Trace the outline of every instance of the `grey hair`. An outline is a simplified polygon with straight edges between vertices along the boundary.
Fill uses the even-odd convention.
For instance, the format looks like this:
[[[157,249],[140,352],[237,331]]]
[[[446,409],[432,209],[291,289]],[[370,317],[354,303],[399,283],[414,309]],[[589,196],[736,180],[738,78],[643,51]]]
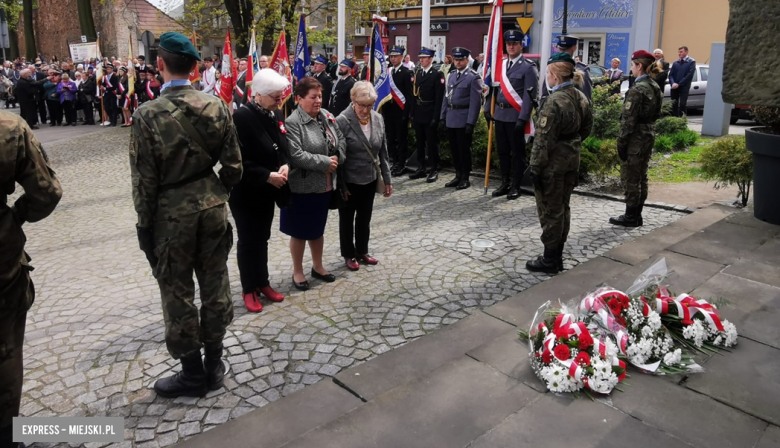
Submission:
[[[653,53],[657,52],[661,52],[659,53],[664,54],[663,50],[659,48],[658,48],[654,50]]]
[[[610,61],[612,62],[613,61],[617,61],[620,65],[621,61],[619,58],[618,58],[614,58]]]
[[[378,95],[373,85],[366,81],[357,81],[353,86],[350,92],[350,97],[352,101],[359,102],[363,102],[368,100],[372,102],[376,102]]]
[[[61,76],[61,79],[68,79],[69,81],[70,77],[67,73],[63,73]]]
[[[267,95],[285,90],[289,85],[289,81],[274,70],[269,68],[270,69],[262,69],[255,74],[252,81],[251,87],[254,94]]]
[[[31,75],[31,71],[28,69],[24,69],[20,71],[20,76],[27,75]]]

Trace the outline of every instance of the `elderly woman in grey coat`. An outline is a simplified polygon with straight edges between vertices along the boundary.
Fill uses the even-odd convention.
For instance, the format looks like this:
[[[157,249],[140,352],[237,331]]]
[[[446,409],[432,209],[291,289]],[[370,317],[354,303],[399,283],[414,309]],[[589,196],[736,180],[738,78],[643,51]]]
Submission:
[[[300,290],[307,290],[309,285],[302,268],[305,245],[308,240],[313,266],[311,272],[312,277],[327,282],[335,282],[335,276],[325,269],[322,262],[325,229],[331,196],[334,192],[337,180],[337,167],[345,161],[345,141],[334,116],[322,107],[322,85],[314,77],[305,77],[295,87],[295,97],[298,107],[285,121],[289,151],[288,163],[290,168],[288,182],[292,193],[290,205],[280,212],[280,230],[291,237],[290,248],[293,261],[293,286]]]
[[[360,81],[355,83],[350,93],[351,105],[340,114],[337,121],[346,142],[346,161],[340,169],[345,181],[344,199],[339,208],[339,228],[341,253],[348,269],[356,272],[359,268],[359,261],[375,266],[379,261],[369,254],[368,246],[370,234],[370,225],[378,178],[376,166],[378,165],[385,187],[382,193],[384,197],[390,197],[393,191],[391,180],[385,127],[382,116],[372,109],[377,98],[376,90],[370,82]]]

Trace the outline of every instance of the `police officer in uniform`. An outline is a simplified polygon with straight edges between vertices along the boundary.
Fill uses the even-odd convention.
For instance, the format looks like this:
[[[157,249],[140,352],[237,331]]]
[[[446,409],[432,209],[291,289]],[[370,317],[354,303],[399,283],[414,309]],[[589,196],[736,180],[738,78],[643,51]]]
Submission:
[[[444,185],[447,187],[454,187],[459,190],[470,188],[470,182],[469,178],[472,166],[471,147],[473,133],[482,105],[482,80],[476,72],[469,67],[469,50],[462,47],[455,47],[451,50],[454,61],[454,67],[450,72],[446,84],[446,93],[442,106],[440,119],[445,127],[450,144],[456,175],[454,179]]]
[[[575,62],[575,69],[583,74],[583,82],[581,87],[576,87],[585,94],[589,101],[592,101],[592,81],[590,75],[590,71],[589,67],[581,62]],[[573,57],[578,48],[578,44],[579,38],[572,35],[562,35],[557,37],[558,41],[557,46],[560,51],[567,53]],[[545,83],[542,89],[542,97],[546,97],[550,93],[547,84]]]
[[[431,49],[423,47],[418,55],[420,63],[418,70],[414,74],[413,86],[414,106],[412,110],[412,123],[416,135],[418,168],[415,172],[410,175],[410,179],[420,179],[427,176],[426,182],[431,183],[438,180],[439,150],[438,129],[439,115],[445,91],[445,79],[443,73],[432,67],[432,62],[435,52]],[[426,173],[426,146],[428,151],[427,166],[431,169]]]
[[[388,53],[390,64],[389,70],[396,88],[400,94],[399,98],[394,97],[382,106],[382,112],[385,123],[389,154],[394,163],[391,170],[391,176],[401,176],[406,170],[406,164],[408,143],[407,139],[408,133],[410,113],[414,106],[411,99],[412,95],[412,72],[402,64],[405,51],[404,47],[393,46]]]
[[[487,121],[494,120],[502,181],[501,186],[492,193],[493,197],[507,196],[510,201],[520,197],[520,183],[526,168],[526,126],[531,118],[538,82],[538,73],[535,66],[522,56],[524,34],[520,31],[512,29],[504,32],[504,40],[508,59],[503,61],[506,79],[521,100],[519,112],[510,101],[501,87],[490,88],[490,95],[496,95],[495,109],[491,117],[490,109],[492,101],[489,95],[485,105],[485,117]]]
[[[542,232],[541,239],[544,246],[544,253],[536,259],[526,263],[526,268],[532,272],[556,273],[563,270],[562,256],[570,225],[570,197],[577,183],[580,158],[581,144],[590,134],[593,122],[590,103],[586,96],[576,88],[583,83],[583,73],[575,69],[575,61],[568,53],[560,52],[549,58],[546,79],[551,91],[550,95],[542,100],[538,115],[538,123],[530,161],[531,173]]]
[[[188,38],[179,33],[167,32],[160,37],[157,65],[165,81],[159,98],[146,103],[134,113],[130,151],[133,201],[138,216],[137,231],[140,247],[149,261],[160,288],[166,329],[165,338],[168,352],[183,365],[180,373],[156,381],[154,388],[158,395],[166,397],[201,396],[222,386],[225,369],[221,359],[223,349],[222,338],[234,315],[226,260],[233,243],[233,231],[226,217],[228,194],[241,178],[242,166],[238,140],[228,106],[219,98],[194,90],[188,79],[190,72],[196,70],[199,54]],[[195,305],[194,270],[200,289],[201,309]],[[218,176],[212,169],[219,161],[221,168]],[[205,346],[205,371],[200,348]]]
[[[318,80],[322,85],[322,105],[329,105],[330,103],[331,92],[333,88],[333,83],[329,75],[326,73],[327,61],[325,57],[319,55],[314,60],[312,70],[312,76]]]
[[[348,59],[344,59],[339,65],[338,72],[338,80],[333,86],[330,99],[330,105],[327,109],[332,115],[336,117],[351,104],[351,100],[350,93],[355,81],[351,74],[355,64]]]
[[[23,223],[40,221],[51,214],[62,196],[61,185],[49,167],[47,157],[36,137],[22,117],[5,111],[0,111],[0,173],[0,447],[17,447],[12,441],[12,418],[19,415],[23,381],[23,349],[26,315],[35,298],[35,291],[29,273],[33,269],[29,264],[30,258],[24,250],[25,236],[22,227]],[[17,182],[25,192],[10,207],[7,203],[8,196],[14,192]]]
[[[648,180],[647,173],[655,139],[654,124],[661,114],[663,92],[653,78],[662,72],[662,66],[654,63],[654,55],[645,50],[639,50],[632,55],[631,71],[637,80],[626,94],[623,112],[621,116],[621,126],[617,144],[619,157],[622,161],[621,173],[626,185],[626,205],[625,214],[609,220],[611,224],[629,227],[643,226],[642,214],[643,206],[648,195]]]

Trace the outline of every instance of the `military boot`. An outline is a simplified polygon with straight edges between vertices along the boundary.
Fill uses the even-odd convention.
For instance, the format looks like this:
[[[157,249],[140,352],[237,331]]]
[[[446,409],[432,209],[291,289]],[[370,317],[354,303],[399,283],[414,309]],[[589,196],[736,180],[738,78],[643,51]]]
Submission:
[[[633,228],[641,225],[639,219],[636,217],[638,216],[637,211],[638,208],[633,206],[626,206],[625,213],[617,218],[610,218],[609,221],[611,224],[616,225]]]
[[[557,251],[557,262],[558,270],[562,272],[564,270],[563,259],[564,246],[565,245],[561,244]]]
[[[222,388],[226,369],[222,360],[223,348],[222,342],[217,344],[210,344],[205,346],[205,367],[208,389],[213,391]]]
[[[520,192],[520,176],[515,176],[512,180],[511,187],[507,195],[507,200],[514,200],[520,197],[521,193]]]
[[[154,386],[154,390],[161,396],[167,398],[174,398],[182,396],[201,397],[205,395],[208,391],[206,375],[201,357],[200,350],[199,350],[182,357],[181,362],[182,370],[174,375],[157,380]]]
[[[502,176],[502,183],[499,188],[493,191],[492,197],[498,197],[506,195],[510,191],[511,185],[510,177],[506,176]]]
[[[554,274],[559,272],[559,259],[558,250],[549,250],[545,249],[543,256],[539,256],[534,260],[529,261],[525,264],[527,269],[532,272],[542,272],[550,274]]]
[[[638,224],[639,226],[643,226],[643,220],[642,215],[644,204],[644,202],[642,202],[637,208],[637,216]]]

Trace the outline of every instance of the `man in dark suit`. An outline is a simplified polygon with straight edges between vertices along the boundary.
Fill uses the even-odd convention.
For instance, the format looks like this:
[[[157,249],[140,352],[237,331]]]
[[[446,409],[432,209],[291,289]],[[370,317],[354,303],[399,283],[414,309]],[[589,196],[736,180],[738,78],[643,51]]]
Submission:
[[[693,78],[696,68],[696,61],[688,56],[688,46],[683,46],[678,49],[679,59],[672,64],[669,74],[669,82],[671,85],[671,98],[673,103],[672,110],[672,115],[676,117],[681,117],[687,114],[687,102]]]
[[[410,179],[420,179],[427,176],[426,182],[431,183],[438,179],[439,152],[439,142],[437,129],[442,102],[445,91],[445,79],[443,74],[432,66],[432,62],[435,52],[431,49],[423,47],[419,55],[420,67],[414,74],[413,87],[414,105],[411,112],[413,127],[416,135],[418,168],[415,172],[410,175]],[[430,169],[426,174],[426,147],[427,149],[427,165]]]
[[[48,77],[48,73],[43,70],[41,64],[35,64],[35,68],[34,79],[37,81],[45,81],[40,84],[39,93],[37,105],[38,114],[40,115],[40,123],[45,124],[47,120],[47,108],[45,95],[43,87],[43,84]]]
[[[355,63],[345,58],[339,65],[338,73],[339,77],[332,89],[330,101],[330,106],[326,109],[335,116],[339,116],[342,111],[348,107],[351,102],[350,92],[356,80],[350,75]]]
[[[664,60],[664,55],[662,49],[656,49],[653,53],[656,60],[654,64],[659,65],[662,71],[656,76],[655,81],[659,86],[663,94],[668,77],[670,69],[670,64]]]
[[[234,109],[238,108],[247,101],[246,94],[246,82],[247,64],[248,62],[246,58],[240,58],[238,66],[238,73],[235,86],[233,93],[233,97]]]
[[[367,46],[363,55],[363,59],[364,63],[362,67],[359,75],[357,80],[363,80],[371,82],[368,78],[369,73],[370,55],[370,50]]]
[[[106,72],[101,81],[102,81],[101,91],[103,92],[103,107],[108,118],[110,127],[117,127],[117,93],[119,89],[119,79],[118,75],[114,73],[114,66],[110,63],[105,66]]]
[[[318,80],[322,85],[322,103],[323,107],[332,112],[329,108],[332,89],[333,89],[333,83],[330,77],[326,71],[327,65],[327,59],[323,56],[319,55],[314,59],[312,69],[312,76]]]
[[[389,154],[393,161],[391,172],[392,176],[401,176],[406,170],[407,144],[410,110],[413,106],[411,101],[412,93],[412,72],[402,64],[405,48],[393,45],[388,53],[391,66],[389,70],[393,81],[390,87],[393,91],[392,100],[385,103],[382,109],[385,124]]]
[[[522,55],[524,35],[520,30],[510,29],[504,35],[507,58],[503,61],[506,85],[491,87],[488,99],[485,105],[485,119],[495,121],[496,139],[499,156],[502,185],[492,193],[493,197],[507,196],[510,201],[520,197],[520,183],[526,168],[526,128],[530,120],[539,76],[535,66]],[[492,95],[496,95],[495,108],[491,115]]]

